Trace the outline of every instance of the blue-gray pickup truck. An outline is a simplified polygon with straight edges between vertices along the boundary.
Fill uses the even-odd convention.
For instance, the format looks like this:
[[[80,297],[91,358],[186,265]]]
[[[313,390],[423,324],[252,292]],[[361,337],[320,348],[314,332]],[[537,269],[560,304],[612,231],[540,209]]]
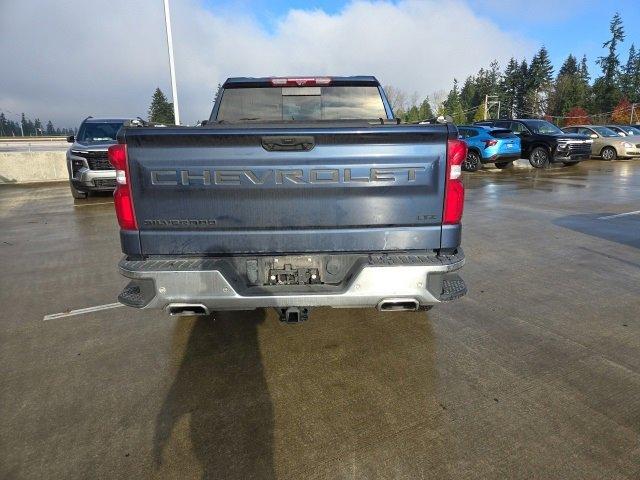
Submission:
[[[124,256],[119,265],[120,272],[130,280],[118,300],[131,307],[164,309],[171,315],[205,315],[218,310],[240,310],[277,307],[283,320],[293,322],[305,319],[310,306],[374,307],[384,311],[426,309],[437,303],[458,298],[467,291],[456,271],[463,266],[464,256],[460,246],[464,190],[460,176],[466,148],[452,123],[400,124],[395,118],[383,90],[375,77],[359,77],[229,78],[218,94],[210,119],[197,127],[149,126],[136,121],[125,125],[118,134],[118,144],[111,147],[108,155],[116,171],[115,206]]]

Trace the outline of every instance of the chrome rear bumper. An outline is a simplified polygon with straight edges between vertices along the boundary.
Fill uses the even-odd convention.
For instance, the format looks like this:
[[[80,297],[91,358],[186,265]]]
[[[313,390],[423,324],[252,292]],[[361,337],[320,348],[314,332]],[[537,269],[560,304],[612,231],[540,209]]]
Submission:
[[[389,299],[415,299],[421,307],[459,298],[467,292],[462,278],[453,273],[464,265],[464,256],[460,250],[458,254],[424,264],[394,264],[388,265],[366,264],[340,286],[312,285],[247,287],[238,279],[218,268],[203,269],[203,259],[176,258],[172,259],[131,261],[124,259],[119,264],[120,273],[131,280],[119,297],[120,302],[132,307],[166,309],[173,304],[197,304],[209,311],[224,310],[248,310],[265,307],[324,306],[343,308],[375,307]]]

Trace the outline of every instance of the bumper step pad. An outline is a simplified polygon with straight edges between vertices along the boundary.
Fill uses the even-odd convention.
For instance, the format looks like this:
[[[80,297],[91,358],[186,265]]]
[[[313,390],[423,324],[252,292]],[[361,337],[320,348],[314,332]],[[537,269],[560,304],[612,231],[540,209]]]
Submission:
[[[137,308],[143,308],[151,302],[155,296],[155,286],[153,280],[149,279],[137,279],[129,282],[118,296],[118,301],[125,305]]]
[[[454,300],[459,298],[463,296],[467,293],[467,288],[465,283],[463,279],[457,274],[446,274],[443,279],[443,286],[442,293],[439,299],[444,302]]]

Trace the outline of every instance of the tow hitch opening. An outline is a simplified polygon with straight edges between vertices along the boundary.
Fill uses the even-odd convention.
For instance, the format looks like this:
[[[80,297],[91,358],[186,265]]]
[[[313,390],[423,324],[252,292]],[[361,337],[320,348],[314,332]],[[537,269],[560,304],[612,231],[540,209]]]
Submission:
[[[278,312],[281,323],[282,322],[290,324],[296,324],[308,320],[309,311],[309,307],[289,307],[287,308],[280,308],[276,309]]]

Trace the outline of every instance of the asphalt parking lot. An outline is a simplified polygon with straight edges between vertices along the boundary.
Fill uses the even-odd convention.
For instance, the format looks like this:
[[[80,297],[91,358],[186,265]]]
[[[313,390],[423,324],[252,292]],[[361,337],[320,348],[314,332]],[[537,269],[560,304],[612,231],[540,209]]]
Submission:
[[[169,318],[162,313],[111,306],[124,283],[115,268],[121,253],[110,196],[97,196],[74,204],[66,184],[0,187],[0,382],[0,478],[210,478],[347,479],[485,478],[640,479],[640,161],[605,162],[593,159],[576,167],[541,170],[486,170],[465,176],[467,195],[463,239],[467,262],[462,272],[470,290],[466,298],[422,313],[381,313],[371,310],[314,310],[308,322],[293,326],[280,324],[273,310],[216,314],[212,317]],[[49,315],[102,304],[113,308],[58,318]]]

